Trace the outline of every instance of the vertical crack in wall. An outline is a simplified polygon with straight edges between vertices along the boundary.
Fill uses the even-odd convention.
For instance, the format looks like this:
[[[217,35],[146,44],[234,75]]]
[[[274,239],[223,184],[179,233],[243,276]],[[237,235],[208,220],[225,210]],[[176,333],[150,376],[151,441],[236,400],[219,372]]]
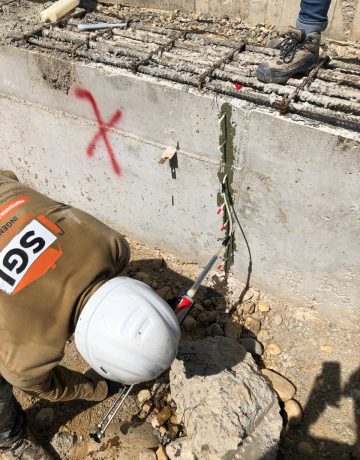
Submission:
[[[219,207],[225,203],[222,194],[224,177],[226,176],[226,182],[225,193],[227,193],[230,204],[234,205],[233,198],[234,193],[233,186],[233,182],[234,172],[233,168],[234,164],[234,149],[235,125],[232,121],[232,109],[229,103],[224,103],[221,107],[220,113],[219,115],[220,125],[219,148],[222,155],[220,169],[218,175],[220,186],[220,190],[217,196],[217,203]],[[225,274],[227,275],[234,261],[235,241],[234,235],[232,236],[229,242],[224,258],[224,264]],[[229,218],[228,213],[224,205],[223,212],[223,224],[225,225]],[[224,232],[224,238],[229,237],[229,225],[226,225]]]

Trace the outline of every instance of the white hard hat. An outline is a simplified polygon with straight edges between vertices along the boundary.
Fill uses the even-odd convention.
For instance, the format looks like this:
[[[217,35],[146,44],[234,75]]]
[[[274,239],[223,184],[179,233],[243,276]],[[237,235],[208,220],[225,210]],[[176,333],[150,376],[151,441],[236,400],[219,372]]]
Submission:
[[[180,335],[180,329],[176,318],[170,307],[157,293],[144,283],[127,277],[116,277],[103,285],[94,293],[85,305],[79,317],[75,331],[75,342],[78,350],[90,366],[98,373],[107,379],[129,385],[152,380],[164,371],[169,368],[176,356]]]

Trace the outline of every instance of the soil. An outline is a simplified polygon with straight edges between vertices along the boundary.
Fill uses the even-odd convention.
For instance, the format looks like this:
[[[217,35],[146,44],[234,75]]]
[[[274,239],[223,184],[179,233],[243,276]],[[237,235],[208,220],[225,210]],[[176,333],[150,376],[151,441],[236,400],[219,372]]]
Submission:
[[[260,318],[262,326],[257,338],[263,343],[265,350],[263,357],[258,359],[258,364],[277,371],[286,377],[295,385],[297,390],[295,398],[302,405],[304,417],[301,425],[286,429],[286,418],[284,413],[284,432],[280,446],[279,459],[353,459],[360,458],[359,448],[360,440],[360,378],[359,355],[360,338],[358,330],[346,330],[330,322],[316,311],[308,308],[295,308],[276,299],[267,297],[256,289],[251,289],[245,294],[243,303],[239,304],[239,296],[243,287],[230,279],[227,291],[224,287],[224,277],[218,272],[213,272],[198,293],[197,300],[207,310],[214,311],[213,320],[205,326],[201,321],[193,332],[183,332],[183,338],[194,339],[205,336],[207,325],[214,321],[221,325],[227,317],[232,316],[232,320],[243,325],[242,337],[256,336],[244,326],[246,317],[251,316]],[[56,432],[69,432],[77,435],[78,447],[57,458],[75,460],[86,458],[82,445],[91,446],[92,452],[101,451],[107,444],[98,445],[88,437],[114,400],[114,396],[104,402],[95,404],[82,401],[51,404],[28,397],[17,390],[16,395],[27,413],[29,424],[37,437],[54,453],[48,443]],[[160,250],[132,242],[132,259],[126,274],[144,280],[157,289],[165,288],[167,298],[186,292],[202,269],[198,265],[186,262]],[[116,422],[131,422],[141,412],[136,396],[142,387],[138,386],[117,418]],[[87,366],[77,352],[73,341],[67,344],[63,364],[73,369],[85,371]],[[45,429],[34,420],[40,409],[51,406],[55,411],[54,421],[51,427]],[[260,299],[268,304],[271,311],[262,314],[256,306],[255,312],[247,313],[249,303],[255,305]],[[266,347],[271,340],[277,343],[283,352],[274,357],[268,353]],[[108,459],[113,458],[110,449]]]

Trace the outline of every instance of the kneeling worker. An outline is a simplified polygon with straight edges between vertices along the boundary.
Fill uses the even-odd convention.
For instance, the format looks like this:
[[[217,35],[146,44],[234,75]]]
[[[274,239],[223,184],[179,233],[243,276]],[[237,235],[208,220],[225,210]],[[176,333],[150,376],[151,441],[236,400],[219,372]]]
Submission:
[[[12,392],[14,386],[33,396],[51,401],[67,401],[77,399],[100,402],[108,396],[108,382],[112,381],[132,384],[151,380],[169,367],[176,355],[180,332],[175,316],[168,305],[148,286],[138,281],[118,276],[129,262],[129,248],[125,239],[118,233],[86,213],[48,198],[20,183],[12,172],[0,172],[0,431],[0,460],[27,459],[50,460],[50,456],[24,428],[24,415]],[[82,374],[59,365],[64,353],[65,343],[75,331],[75,344],[80,353],[97,374]]]

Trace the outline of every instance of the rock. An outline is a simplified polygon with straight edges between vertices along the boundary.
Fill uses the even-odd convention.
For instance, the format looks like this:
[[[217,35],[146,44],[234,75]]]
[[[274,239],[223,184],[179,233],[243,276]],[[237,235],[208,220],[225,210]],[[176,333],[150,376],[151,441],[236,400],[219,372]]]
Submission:
[[[217,311],[209,311],[207,312],[208,314],[208,318],[210,322],[216,321],[218,315]]]
[[[200,313],[199,314],[197,318],[198,322],[203,326],[205,326],[209,324],[209,321],[208,312],[204,311]]]
[[[170,421],[172,425],[179,425],[180,423],[180,421],[177,414],[175,414],[171,416]]]
[[[163,299],[166,300],[170,298],[171,298],[171,288],[167,286],[164,286],[156,291],[159,296]]]
[[[141,449],[139,453],[138,460],[157,460],[157,457],[154,451],[150,449],[144,448],[145,449]]]
[[[261,313],[266,313],[270,311],[270,307],[268,303],[263,300],[260,300],[257,304],[258,311],[263,312]]]
[[[138,451],[145,448],[151,449],[153,448],[157,448],[159,443],[158,438],[153,433],[153,429],[150,423],[146,422],[137,423],[129,422],[123,423],[114,423],[109,426],[106,438],[105,437],[104,442],[107,442],[117,438],[116,446],[119,450],[136,449]]]
[[[62,457],[66,455],[68,455],[69,451],[73,449],[75,446],[77,441],[77,437],[67,432],[59,432],[55,434],[50,442],[51,445],[59,456]]]
[[[138,396],[138,400],[141,404],[151,399],[151,394],[150,390],[146,389],[139,391],[137,398]]]
[[[35,418],[35,422],[40,425],[41,425],[42,428],[49,428],[53,424],[55,413],[53,408],[42,408],[38,413]]]
[[[272,323],[276,326],[280,326],[282,324],[283,320],[282,316],[278,313],[276,313],[273,318],[272,321]]]
[[[296,392],[296,388],[291,382],[281,375],[272,370],[268,369],[264,369],[261,371],[265,378],[269,381],[281,400],[285,401],[289,400],[293,398]]]
[[[280,355],[282,352],[282,351],[279,345],[275,342],[272,341],[267,344],[266,349],[267,353],[271,355],[276,356]]]
[[[192,317],[193,316],[188,315],[183,322],[183,326],[186,331],[190,332],[194,330],[196,328],[197,324],[196,320]]]
[[[160,446],[156,452],[157,460],[168,460],[168,457],[163,446]]]
[[[159,289],[160,286],[158,282],[157,281],[153,281],[151,285],[151,287],[155,290]]]
[[[134,277],[134,278],[139,280],[147,284],[151,284],[152,277],[148,273],[140,271],[139,272],[138,271]]]
[[[299,403],[295,400],[292,399],[290,400],[285,401],[284,405],[284,409],[287,417],[287,421],[288,425],[293,426],[300,424],[302,420],[302,416],[303,416],[301,407]]]
[[[161,426],[171,417],[172,413],[170,406],[168,406],[168,405],[164,407],[155,418],[156,422],[156,426],[159,427]]]
[[[313,454],[314,452],[314,450],[311,444],[305,441],[301,441],[297,446],[298,451],[302,453],[304,455],[309,456]]]
[[[142,410],[145,414],[148,414],[151,410],[151,405],[147,403],[145,403],[144,405],[143,403]]]
[[[254,317],[247,317],[245,321],[245,325],[253,332],[259,332],[261,328],[261,322],[258,318]]]
[[[247,290],[245,294],[242,299],[242,303],[245,303],[254,298],[254,292],[250,290]]]
[[[256,339],[252,338],[244,338],[246,339],[242,339],[238,342],[246,349],[246,351],[254,355],[262,356],[263,352],[263,346]]]
[[[214,324],[212,324],[209,328],[208,327],[206,332],[209,333],[207,334],[213,337],[218,336],[224,336],[224,333],[220,325],[216,323]]]
[[[243,312],[247,314],[251,314],[255,312],[255,304],[253,303],[246,303],[242,305],[243,311]]]
[[[151,261],[151,265],[153,269],[158,270],[164,265],[164,259],[154,259]]]
[[[236,341],[237,339],[238,341],[238,331],[237,327],[233,324],[231,323],[227,323],[229,324],[225,324],[224,329],[224,333],[225,337],[227,337]]]
[[[211,337],[197,341],[184,341],[180,343],[178,355],[171,368],[170,375],[170,387],[172,396],[176,404],[178,418],[183,421],[187,435],[171,442],[165,449],[171,460],[235,458],[241,460],[265,458],[270,460],[275,459],[282,426],[279,404],[275,393],[261,376],[251,355],[235,341],[225,337]]]

